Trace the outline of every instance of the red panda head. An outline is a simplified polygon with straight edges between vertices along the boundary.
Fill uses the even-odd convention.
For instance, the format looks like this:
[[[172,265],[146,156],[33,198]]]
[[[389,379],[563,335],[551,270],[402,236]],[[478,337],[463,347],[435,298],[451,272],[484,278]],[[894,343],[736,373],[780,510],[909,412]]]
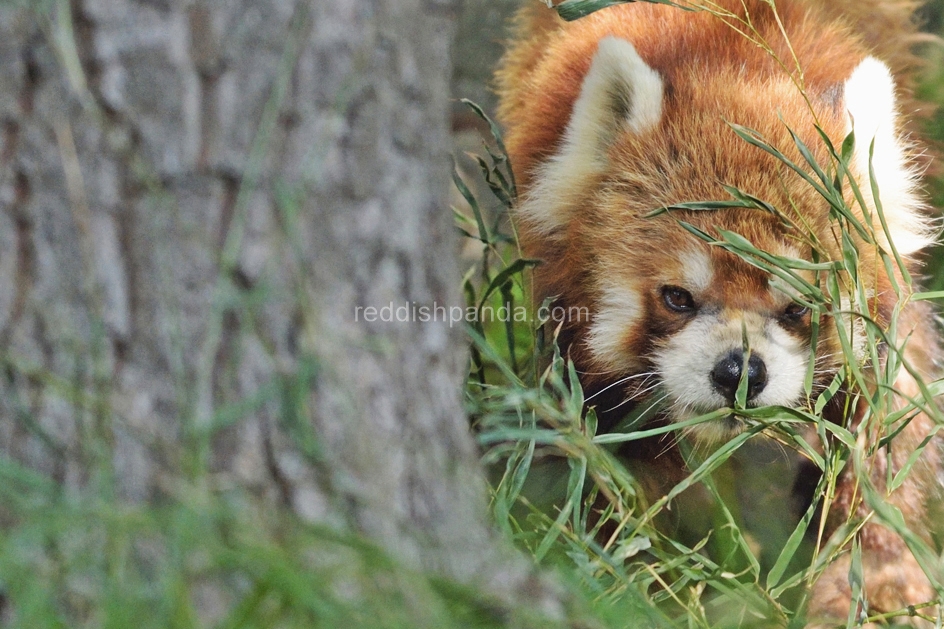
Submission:
[[[590,392],[616,387],[626,400],[661,391],[669,420],[679,421],[733,405],[739,385],[746,380],[748,406],[796,405],[803,400],[805,378],[812,361],[816,383],[828,383],[843,359],[833,326],[824,322],[812,356],[811,313],[792,288],[735,254],[693,236],[691,227],[717,239],[724,231],[739,234],[760,250],[781,258],[811,260],[814,248],[832,259],[841,259],[841,245],[825,199],[780,160],[737,137],[728,122],[750,127],[798,164],[804,162],[789,131],[793,130],[823,165],[830,155],[814,127],[816,122],[838,148],[852,129],[857,137],[851,167],[874,218],[868,171],[870,143],[874,143],[873,165],[892,241],[905,257],[929,243],[931,233],[915,191],[915,174],[897,134],[894,85],[886,65],[868,56],[840,84],[802,93],[786,73],[753,75],[737,65],[717,65],[705,74],[703,63],[668,69],[647,64],[628,40],[610,36],[600,39],[556,151],[531,173],[519,212],[525,249],[546,262],[535,274],[536,300],[555,295],[565,305],[587,307],[590,320],[564,322],[564,338]],[[862,247],[862,274],[879,320],[897,301],[873,248]],[[771,204],[779,213],[740,207],[708,211],[674,210],[653,216],[654,210],[683,203],[730,198],[727,185]],[[699,425],[696,438],[711,439],[726,435],[738,424],[731,420]],[[882,227],[857,208],[859,218],[876,229],[879,246],[888,247]],[[815,284],[812,271],[799,273]]]

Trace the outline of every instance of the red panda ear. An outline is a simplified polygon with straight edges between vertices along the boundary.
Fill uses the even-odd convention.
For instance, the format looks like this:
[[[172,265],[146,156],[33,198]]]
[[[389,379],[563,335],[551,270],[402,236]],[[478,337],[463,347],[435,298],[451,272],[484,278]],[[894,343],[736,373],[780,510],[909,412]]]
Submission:
[[[630,42],[609,35],[601,40],[589,70],[583,80],[579,97],[575,103],[558,152],[540,168],[530,195],[521,206],[519,213],[537,230],[549,234],[567,225],[576,196],[593,177],[603,171],[607,164],[607,149],[620,131],[643,132],[659,123],[662,113],[663,87],[661,77],[642,60]]]
[[[618,130],[625,128],[640,132],[652,127],[660,121],[662,110],[663,85],[660,76],[642,60],[630,42],[609,35],[601,40],[589,70],[582,83],[581,91],[566,131],[565,144],[573,145],[565,148],[580,148],[604,150]]]
[[[920,174],[908,154],[908,148],[899,135],[894,82],[887,65],[873,57],[867,57],[857,67],[844,86],[844,104],[848,113],[847,132],[855,131],[855,148],[851,166],[857,177],[860,187],[873,215],[875,206],[873,198],[869,171],[871,150],[871,163],[892,242],[901,254],[912,254],[934,241],[934,230],[924,212],[924,205],[917,191]],[[872,222],[881,243],[887,241],[880,222],[876,219]]]

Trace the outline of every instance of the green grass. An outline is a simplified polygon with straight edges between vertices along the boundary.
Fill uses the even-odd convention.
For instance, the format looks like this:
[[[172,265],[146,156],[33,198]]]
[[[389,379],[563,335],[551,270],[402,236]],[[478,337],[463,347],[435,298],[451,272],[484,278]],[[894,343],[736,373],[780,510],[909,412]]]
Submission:
[[[13,616],[3,627],[43,628],[48,627],[178,628],[213,627],[218,629],[292,627],[335,629],[340,628],[495,627],[495,617],[473,592],[403,568],[370,543],[330,528],[301,523],[288,512],[251,504],[241,492],[207,492],[181,484],[176,498],[161,506],[121,504],[103,495],[64,495],[59,485],[4,461],[0,471],[5,512],[16,514],[16,524],[6,523],[0,543],[0,567],[6,600],[12,604]]]

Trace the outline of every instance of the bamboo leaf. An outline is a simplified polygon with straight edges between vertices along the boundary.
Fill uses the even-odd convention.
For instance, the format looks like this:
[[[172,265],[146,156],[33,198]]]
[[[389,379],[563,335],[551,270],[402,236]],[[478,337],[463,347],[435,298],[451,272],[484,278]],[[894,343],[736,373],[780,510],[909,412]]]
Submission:
[[[486,288],[479,297],[478,308],[482,308],[487,300],[494,291],[502,287],[515,275],[528,268],[531,268],[541,264],[542,260],[533,259],[518,258],[500,272],[493,277]]]
[[[490,243],[491,240],[482,215],[481,210],[476,199],[458,173],[455,163],[453,163],[452,176],[453,182],[460,193],[469,205],[474,215],[479,233],[478,239],[485,243]]]
[[[554,7],[557,11],[561,18],[567,21],[573,21],[584,17],[602,9],[612,6],[634,2],[637,0],[566,0]],[[694,10],[692,7],[684,6],[668,0],[641,0],[641,1],[672,6],[684,10]]]
[[[807,531],[819,508],[819,501],[814,499],[787,540],[767,576],[766,587],[772,591],[772,596],[778,599],[781,592],[774,589],[780,582],[785,572],[805,538]],[[826,483],[825,476],[821,476],[813,495],[817,497],[823,495]]]

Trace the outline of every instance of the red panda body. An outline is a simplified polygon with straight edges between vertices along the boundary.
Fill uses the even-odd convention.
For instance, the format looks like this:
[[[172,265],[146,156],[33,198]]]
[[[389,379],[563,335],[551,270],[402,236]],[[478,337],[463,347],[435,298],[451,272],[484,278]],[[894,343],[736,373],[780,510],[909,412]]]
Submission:
[[[778,0],[776,13],[762,0],[712,2],[730,16],[644,3],[617,5],[568,24],[537,3],[518,14],[516,34],[498,74],[500,109],[509,155],[520,182],[519,228],[526,255],[544,260],[534,274],[535,302],[554,296],[564,307],[588,308],[590,320],[564,321],[560,339],[578,368],[587,394],[632,402],[658,387],[664,391],[662,421],[681,421],[733,405],[741,381],[746,378],[748,406],[800,406],[812,347],[812,316],[789,288],[772,281],[771,274],[720,246],[711,246],[691,233],[693,229],[720,240],[726,232],[740,235],[761,251],[792,260],[843,259],[842,244],[824,198],[779,159],[742,139],[732,129],[732,123],[752,129],[794,162],[804,164],[791,129],[822,165],[831,158],[816,125],[839,147],[852,130],[857,140],[849,163],[865,197],[865,211],[847,190],[847,201],[859,220],[875,229],[878,245],[860,243],[859,272],[869,295],[869,311],[881,325],[891,321],[899,300],[892,286],[903,277],[900,268],[888,276],[875,250],[891,248],[876,215],[868,176],[871,158],[891,241],[907,264],[933,237],[917,187],[913,148],[903,143],[892,71],[907,66],[908,8],[902,2],[823,2]],[[875,610],[888,611],[934,599],[934,590],[900,539],[879,525],[866,524],[861,534],[868,599]],[[940,349],[928,310],[908,302],[897,324],[908,362],[923,379],[939,378]],[[889,495],[914,529],[925,530],[925,504],[939,469],[937,450],[928,447],[911,480]],[[847,556],[828,567],[811,597],[810,617],[846,618],[850,599]],[[877,486],[884,486],[886,462],[900,468],[932,428],[931,418],[920,414],[894,440],[890,460],[883,454],[869,459]],[[844,360],[835,326],[820,325],[814,355],[816,386],[821,390],[832,380]],[[840,523],[855,509],[865,514],[851,472],[846,472],[826,521]],[[713,211],[659,208],[700,201],[730,199],[732,188],[776,208],[728,207]],[[689,431],[695,440],[716,441],[740,430],[734,415]],[[917,392],[915,381],[904,369],[895,387],[908,396]],[[813,271],[796,272],[816,283]],[[870,16],[880,26],[865,31]],[[836,408],[834,422],[847,421]]]

